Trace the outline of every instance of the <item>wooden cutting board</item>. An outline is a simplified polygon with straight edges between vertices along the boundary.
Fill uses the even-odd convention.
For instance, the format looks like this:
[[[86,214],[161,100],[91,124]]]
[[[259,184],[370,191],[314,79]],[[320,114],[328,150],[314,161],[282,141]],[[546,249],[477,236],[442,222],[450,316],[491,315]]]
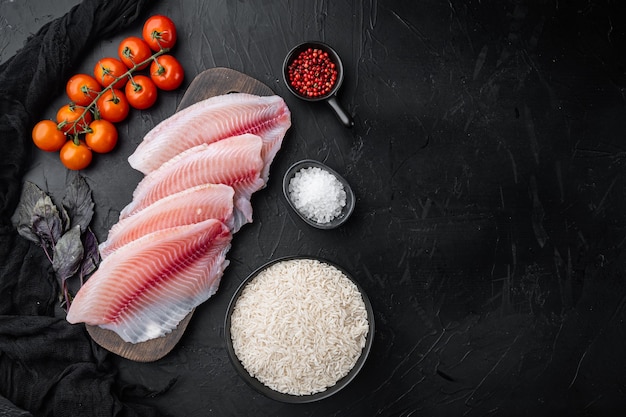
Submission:
[[[214,96],[237,92],[249,93],[259,95],[273,95],[274,93],[268,86],[253,78],[237,71],[226,68],[215,68],[206,70],[195,77],[188,87],[176,111],[178,111],[195,103]],[[193,310],[172,332],[162,337],[135,344],[126,342],[114,332],[95,326],[87,325],[87,331],[95,342],[109,351],[127,359],[140,362],[151,362],[160,359],[169,353],[176,345],[183,335],[193,315]]]

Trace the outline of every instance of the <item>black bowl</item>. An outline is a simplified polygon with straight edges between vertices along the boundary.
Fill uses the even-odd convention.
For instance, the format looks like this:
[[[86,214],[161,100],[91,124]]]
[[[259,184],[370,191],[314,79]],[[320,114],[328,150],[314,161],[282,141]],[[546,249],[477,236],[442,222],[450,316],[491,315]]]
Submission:
[[[334,229],[344,224],[352,214],[355,206],[355,196],[350,186],[346,180],[334,170],[322,163],[311,159],[307,159],[295,163],[287,170],[283,178],[283,192],[286,199],[291,207],[299,216],[304,221],[308,224],[316,228],[323,229]],[[290,197],[289,188],[289,184],[291,180],[297,172],[304,168],[309,168],[316,167],[325,170],[335,176],[342,184],[346,193],[346,204],[339,215],[329,222],[325,223],[318,223],[308,218],[299,211],[295,206]]]
[[[325,43],[314,41],[307,41],[296,46],[289,51],[283,62],[283,79],[290,92],[300,99],[311,102],[326,101],[331,107],[344,126],[349,128],[354,126],[354,121],[351,115],[342,107],[337,98],[337,93],[344,79],[344,68],[341,59],[336,51],[331,47]],[[296,57],[302,52],[310,48],[319,49],[328,53],[329,58],[335,65],[337,72],[337,79],[333,87],[329,92],[322,96],[314,97],[309,97],[301,94],[293,87],[289,81],[289,67]]]
[[[249,275],[240,285],[231,299],[226,312],[224,331],[225,344],[231,362],[240,376],[252,387],[259,392],[272,399],[287,403],[308,403],[318,401],[330,397],[344,388],[353,381],[364,365],[371,349],[375,330],[374,315],[371,303],[362,288],[345,269],[329,261],[318,257],[300,256],[289,256],[273,260],[263,265]],[[249,374],[238,358],[233,348],[231,336],[231,315],[238,299],[247,284],[257,276],[260,272],[277,263],[294,259],[307,259],[318,260],[338,269],[356,285],[362,296],[367,313],[369,327],[365,344],[360,356],[349,373],[332,386],[321,392],[309,395],[300,396],[281,393],[270,388]]]
[[[299,98],[306,101],[323,101],[336,94],[342,84],[344,76],[343,64],[337,52],[331,47],[325,43],[309,41],[298,45],[291,49],[285,58],[283,64],[283,75],[285,83],[291,92]],[[289,81],[289,67],[298,55],[309,48],[318,49],[328,53],[329,59],[335,64],[335,68],[337,71],[337,79],[332,89],[326,95],[315,97],[311,97],[301,94],[295,89],[293,87]]]

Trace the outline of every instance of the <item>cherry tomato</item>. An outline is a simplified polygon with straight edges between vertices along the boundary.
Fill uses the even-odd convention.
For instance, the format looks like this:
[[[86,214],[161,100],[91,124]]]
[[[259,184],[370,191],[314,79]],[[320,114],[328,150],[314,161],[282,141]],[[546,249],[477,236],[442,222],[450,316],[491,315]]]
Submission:
[[[85,168],[92,162],[92,151],[87,146],[83,140],[76,143],[72,140],[68,140],[63,146],[60,151],[60,160],[66,168],[73,170],[80,170]]]
[[[150,77],[143,75],[135,75],[126,85],[125,90],[125,94],[130,105],[134,108],[142,110],[149,108],[157,101],[157,87]]]
[[[175,23],[169,18],[162,15],[154,15],[147,19],[143,26],[142,35],[143,38],[153,51],[158,51],[166,48],[170,49],[175,45],[177,38],[177,33]]]
[[[96,80],[96,79],[86,74],[76,74],[69,79],[66,85],[66,92],[69,98],[76,104],[82,106],[88,106],[102,89],[101,85]]]
[[[85,135],[85,144],[93,151],[99,153],[107,153],[114,149],[117,143],[118,137],[118,133],[116,128],[113,123],[103,119],[95,120],[89,125],[89,130]]]
[[[129,69],[149,59],[152,55],[152,51],[146,42],[142,39],[135,36],[124,38],[119,45],[118,52],[120,59]],[[137,67],[137,69],[143,69],[147,67],[150,62],[145,62],[145,63]]]
[[[123,62],[117,59],[109,57],[106,57],[99,60],[94,67],[94,72],[95,78],[104,88],[115,82],[112,88],[122,89],[129,78],[125,76],[116,81],[115,80],[127,72],[127,67]]]
[[[41,120],[33,127],[32,134],[32,138],[35,145],[40,149],[51,152],[60,150],[67,140],[67,138],[63,131],[59,129],[57,123],[51,120]]]
[[[103,93],[97,101],[96,106],[99,112],[101,118],[109,121],[115,123],[123,121],[128,116],[130,109],[128,101],[124,94],[121,90],[113,89]]]
[[[91,113],[84,107],[71,104],[66,104],[57,111],[56,119],[59,126],[62,131],[72,135],[84,131],[92,119]]]
[[[154,60],[150,67],[150,75],[155,84],[161,89],[169,91],[177,88],[182,84],[184,77],[184,71],[182,66],[175,57],[168,55],[161,55]]]

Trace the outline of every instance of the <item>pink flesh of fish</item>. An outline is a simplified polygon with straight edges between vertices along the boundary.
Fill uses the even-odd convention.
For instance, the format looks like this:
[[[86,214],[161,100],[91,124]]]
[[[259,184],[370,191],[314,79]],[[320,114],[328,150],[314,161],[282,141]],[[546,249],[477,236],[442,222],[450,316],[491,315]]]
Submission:
[[[250,201],[251,195],[256,191],[264,187],[265,183],[259,175],[264,165],[260,155],[262,141],[258,136],[250,134],[244,134],[209,144],[203,144],[185,151],[146,176],[138,185],[133,195],[133,199],[130,204],[123,209],[120,215],[120,220],[167,196],[201,184],[224,184],[232,186],[235,190],[234,203],[234,218],[233,233],[239,230],[242,225],[252,221],[252,209]]]
[[[105,258],[121,247],[145,235],[156,231],[173,227],[196,223],[210,219],[216,219],[226,224],[229,228],[233,228],[233,203],[234,191],[232,187],[222,184],[203,184],[168,196],[159,200],[134,214],[121,220],[110,229],[107,240],[101,243],[99,247],[101,256]]]
[[[291,125],[291,117],[290,112],[283,99],[278,96],[259,96],[242,93],[233,93],[210,98],[192,105],[179,111],[153,128],[144,138],[135,151],[128,159],[131,167],[145,174],[152,172],[168,160],[187,149],[205,143],[212,143],[233,136],[250,133],[260,136],[263,141],[262,156],[264,165],[261,176],[267,182],[270,165],[281,146],[284,135]]]
[[[114,331],[126,342],[137,343],[165,335],[177,326],[179,322],[197,306],[208,299],[216,292],[224,270],[229,262],[225,257],[230,245],[232,235],[227,227],[217,220],[213,219],[199,223],[161,230],[138,239],[103,260],[99,268],[78,292],[67,314],[67,321],[71,323],[82,322]]]

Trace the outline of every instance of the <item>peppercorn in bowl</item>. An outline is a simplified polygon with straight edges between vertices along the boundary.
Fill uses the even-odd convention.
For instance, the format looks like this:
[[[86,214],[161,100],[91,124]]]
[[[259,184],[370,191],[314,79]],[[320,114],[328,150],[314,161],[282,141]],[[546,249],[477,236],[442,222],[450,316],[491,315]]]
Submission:
[[[283,179],[283,190],[286,200],[303,221],[316,228],[323,229],[334,229],[344,224],[353,212],[355,205],[355,196],[348,182],[334,170],[322,163],[311,159],[306,159],[293,164],[287,171]]]
[[[349,128],[354,127],[354,121],[352,116],[339,102],[337,95],[344,77],[343,64],[339,55],[332,47],[324,43],[316,41],[309,41],[297,45],[289,51],[283,62],[283,79],[290,92],[300,99],[311,102],[323,101],[327,102],[343,125]]]

